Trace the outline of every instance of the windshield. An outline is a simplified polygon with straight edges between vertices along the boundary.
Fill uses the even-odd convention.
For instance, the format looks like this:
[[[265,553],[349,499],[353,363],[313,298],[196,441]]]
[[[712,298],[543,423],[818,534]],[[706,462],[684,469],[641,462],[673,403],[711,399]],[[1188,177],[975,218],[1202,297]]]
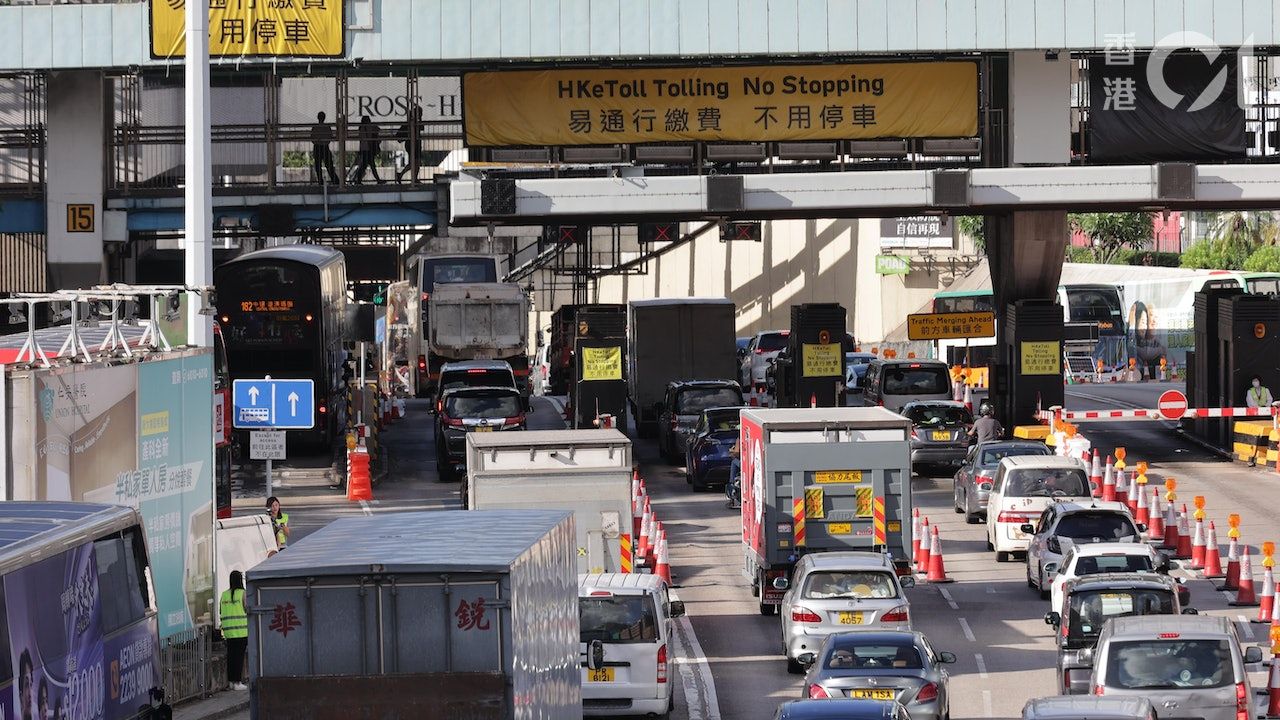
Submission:
[[[848,643],[837,645],[826,657],[824,664],[827,669],[899,669],[918,670],[923,669],[920,653],[914,645],[873,645]]]
[[[1106,686],[1128,689],[1220,688],[1235,681],[1230,643],[1225,640],[1200,639],[1196,640],[1162,639],[1130,642],[1115,642],[1110,645],[1107,660]]]
[[[977,295],[973,296],[943,297],[934,297],[934,313],[993,311],[994,307],[993,295]]]
[[[974,421],[971,413],[963,407],[943,406],[918,405],[910,408],[906,414],[914,425],[925,427],[956,427],[970,424]]]
[[[1075,576],[1081,576],[1105,573],[1137,572],[1150,571],[1154,569],[1151,557],[1145,555],[1117,555],[1087,556],[1078,558],[1074,572]]]
[[[495,391],[486,393],[471,392],[451,394],[445,401],[445,414],[452,418],[487,419],[498,419],[516,417],[521,414],[521,405],[518,397],[514,394]]]
[[[1114,287],[1108,288],[1067,288],[1065,292],[1068,301],[1070,321],[1075,322],[1112,322],[1119,319],[1120,313],[1120,305],[1118,293]]]
[[[720,411],[712,413],[706,413],[704,416],[704,423],[702,429],[714,432],[738,432],[740,425],[740,417],[738,409],[728,411]]]
[[[1137,529],[1127,516],[1116,513],[1071,513],[1061,519],[1055,531],[1055,535],[1075,539],[1087,539],[1095,541],[1116,541],[1128,538],[1137,538]]]
[[[940,367],[913,367],[902,365],[885,368],[884,395],[934,395],[947,393],[949,388],[949,379],[946,372]]]
[[[1074,468],[1045,468],[1013,471],[1009,473],[1002,494],[1007,497],[1032,497],[1073,496],[1080,497],[1089,495],[1086,478],[1083,470]]]
[[[804,597],[810,599],[854,598],[861,599],[886,599],[898,597],[896,587],[889,573],[874,571],[827,571],[811,573],[806,582]]]
[[[1106,620],[1111,618],[1133,615],[1149,615],[1174,614],[1174,597],[1169,591],[1154,589],[1109,589],[1103,590],[1072,592],[1069,600],[1068,639],[1096,639],[1101,631]]]
[[[488,283],[497,282],[496,262],[493,258],[461,257],[439,257],[423,259],[422,288],[423,292],[431,292],[437,283]]]
[[[740,405],[742,401],[740,390],[730,387],[719,388],[689,388],[679,392],[676,403],[676,413],[682,415],[699,414],[709,408]]]
[[[1051,454],[1049,447],[1042,445],[1028,445],[1026,446],[998,447],[993,449],[983,450],[978,464],[982,467],[995,467],[1004,457],[1027,456],[1046,456]]]
[[[463,371],[450,371],[442,374],[441,387],[444,390],[466,387],[514,387],[512,372],[501,370],[472,369]]]
[[[652,642],[658,640],[658,630],[655,607],[651,595],[632,595],[628,596],[595,596],[579,598],[580,630],[580,642],[587,643],[597,640],[608,643],[627,643]]]
[[[788,345],[788,334],[784,333],[767,333],[761,335],[756,349],[766,352],[773,352],[782,350]]]
[[[851,366],[868,365],[873,357],[871,356],[860,355],[855,353],[846,354],[846,366]]]

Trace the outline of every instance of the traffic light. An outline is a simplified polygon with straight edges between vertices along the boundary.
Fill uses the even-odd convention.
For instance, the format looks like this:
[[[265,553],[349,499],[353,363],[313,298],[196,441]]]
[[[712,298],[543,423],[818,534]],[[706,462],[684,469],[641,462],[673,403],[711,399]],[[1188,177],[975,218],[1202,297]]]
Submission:
[[[760,222],[728,222],[721,225],[721,241],[749,241],[760,242],[762,239],[762,226]]]
[[[387,302],[387,292],[388,286],[384,284],[379,284],[373,297],[373,304],[377,306],[385,306]]]
[[[679,223],[672,222],[668,223],[643,223],[638,226],[638,241],[641,245],[656,242],[671,242],[680,238],[680,230]]]
[[[550,225],[544,227],[543,240],[548,243],[557,244],[574,244],[578,242],[587,240],[589,236],[589,227],[581,225]]]
[[[342,375],[344,383],[350,383],[355,377],[355,359],[354,354],[348,351],[342,365]]]

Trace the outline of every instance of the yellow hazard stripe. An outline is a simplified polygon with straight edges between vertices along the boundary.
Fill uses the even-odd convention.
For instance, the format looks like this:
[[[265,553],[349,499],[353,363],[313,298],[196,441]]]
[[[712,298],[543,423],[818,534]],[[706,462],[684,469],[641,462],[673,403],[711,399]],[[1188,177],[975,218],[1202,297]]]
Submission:
[[[620,535],[620,571],[623,573],[633,573],[632,547],[632,540],[630,534],[624,533]]]
[[[794,545],[797,547],[803,547],[806,543],[805,516],[805,502],[803,498],[795,498],[793,501],[793,529]]]
[[[887,545],[886,523],[884,499],[877,496],[874,500],[873,510],[874,538],[873,544],[877,546],[882,546]]]

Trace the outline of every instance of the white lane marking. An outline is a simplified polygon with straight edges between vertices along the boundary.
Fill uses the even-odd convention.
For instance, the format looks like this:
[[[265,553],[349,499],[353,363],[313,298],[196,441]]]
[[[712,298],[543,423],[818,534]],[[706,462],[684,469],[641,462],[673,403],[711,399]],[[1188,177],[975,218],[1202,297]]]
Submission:
[[[993,717],[993,713],[992,692],[989,690],[983,690],[982,692],[984,717]]]
[[[371,516],[373,513],[368,501],[360,500],[359,502],[364,514],[367,516]]]
[[[944,599],[945,599],[952,610],[958,610],[960,608],[946,588],[940,588],[940,592]]]
[[[975,659],[978,670],[979,677],[984,680],[988,678],[988,674],[985,662],[982,654],[975,654]]]
[[[1255,635],[1250,620],[1245,615],[1241,614],[1237,616],[1241,627],[1241,633],[1250,642],[1254,641]]]
[[[985,588],[987,594],[997,594],[998,591],[993,586],[989,585]]]
[[[976,638],[970,626],[965,618],[961,617],[958,621],[967,640],[971,642],[976,642]]]
[[[676,620],[673,639],[676,645],[675,662],[679,667],[685,700],[689,715],[689,720],[720,720],[721,716],[713,677],[706,657],[687,616],[682,616]]]

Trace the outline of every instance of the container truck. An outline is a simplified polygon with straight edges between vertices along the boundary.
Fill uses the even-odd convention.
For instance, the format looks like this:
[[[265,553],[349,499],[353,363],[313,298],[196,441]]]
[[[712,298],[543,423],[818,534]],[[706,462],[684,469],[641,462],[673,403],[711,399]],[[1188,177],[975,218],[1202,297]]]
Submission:
[[[512,367],[518,386],[526,397],[530,394],[528,348],[529,298],[519,285],[511,283],[451,283],[436,285],[428,300],[429,320],[427,353],[429,393],[434,393],[441,366],[450,361],[486,359],[507,361]]]
[[[344,720],[375,717],[381,720],[553,720],[582,718],[578,618],[573,516],[568,512],[539,510],[407,512],[339,519],[247,572],[251,717],[267,720]]]
[[[744,558],[743,571],[759,599],[760,614],[775,614],[785,592],[785,583],[775,584],[778,579],[790,579],[791,570],[802,554],[842,550],[882,551],[889,554],[900,572],[905,571],[911,555],[910,422],[902,416],[880,407],[858,408],[751,408],[741,412],[741,515]]]
[[[464,502],[469,509],[546,508],[568,510],[575,514],[578,573],[604,573],[621,572],[622,535],[631,536],[632,512],[631,503],[632,449],[630,439],[615,429],[586,429],[467,434],[467,479]]]
[[[641,437],[655,437],[667,383],[673,380],[736,380],[738,376],[734,302],[724,298],[659,298],[630,302],[629,307],[629,356],[628,391],[632,412]]]

